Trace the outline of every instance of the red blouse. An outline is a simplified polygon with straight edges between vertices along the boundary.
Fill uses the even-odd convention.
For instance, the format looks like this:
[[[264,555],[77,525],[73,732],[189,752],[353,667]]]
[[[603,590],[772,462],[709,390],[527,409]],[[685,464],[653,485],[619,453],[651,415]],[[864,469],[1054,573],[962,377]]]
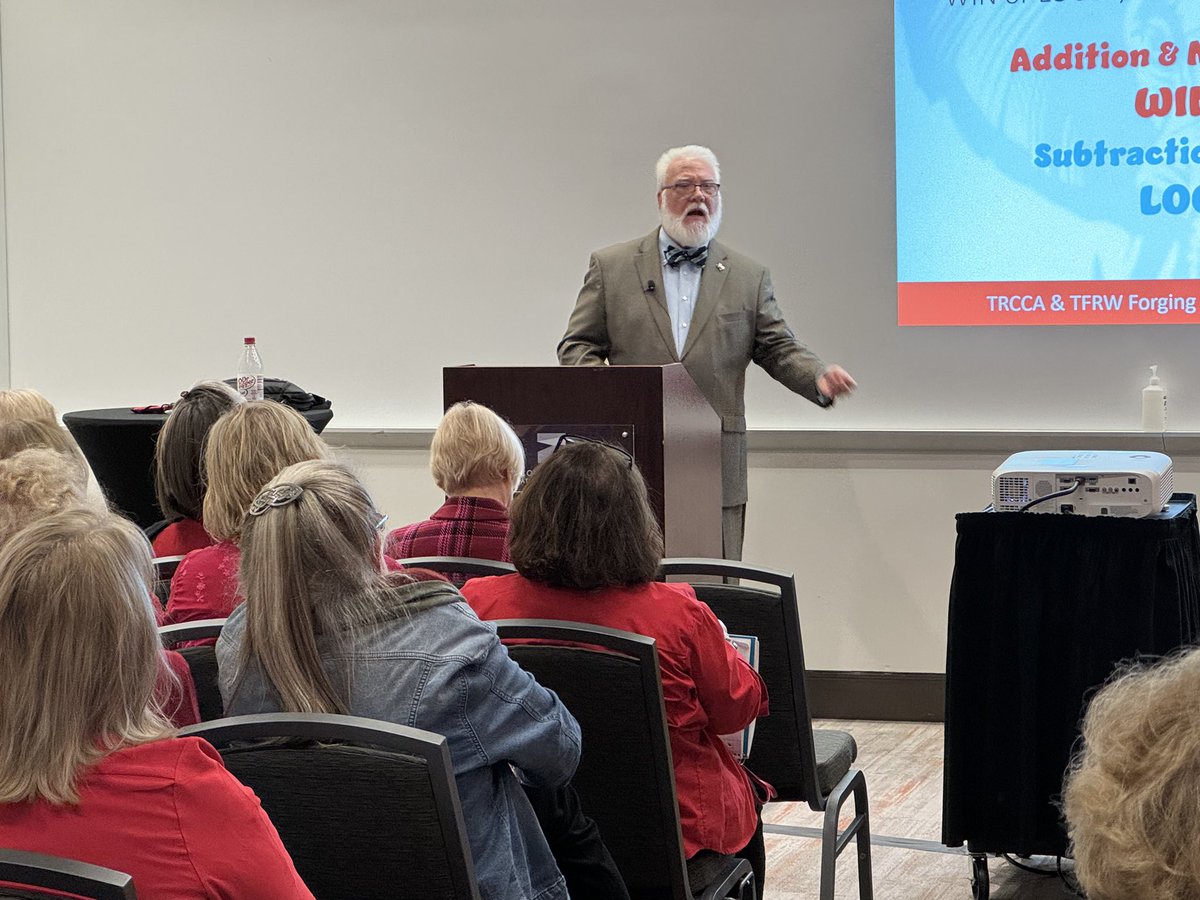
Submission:
[[[757,803],[749,777],[718,736],[734,733],[768,712],[767,691],[759,675],[743,661],[725,638],[720,622],[688,585],[652,582],[627,588],[610,588],[588,591],[554,588],[514,575],[471,579],[460,590],[481,619],[529,618],[558,619],[622,629],[654,638],[657,645],[685,853],[689,858],[702,849],[734,854],[749,842],[757,826]]]
[[[210,536],[199,521],[192,519],[182,519],[168,525],[156,535],[152,542],[153,553],[156,558],[183,555],[214,544],[215,540]]]
[[[138,896],[147,900],[189,900],[193,898],[238,898],[242,900],[313,900],[255,795],[225,769],[217,752],[205,741],[192,737],[162,740],[115,751],[96,764],[81,780],[79,806],[52,805],[44,801],[0,805],[0,847],[66,856],[128,873],[133,877]]]
[[[227,617],[241,601],[238,591],[238,569],[240,561],[240,548],[231,541],[223,541],[216,544],[189,552],[180,563],[172,579],[166,614],[167,622],[171,624],[204,619]]]

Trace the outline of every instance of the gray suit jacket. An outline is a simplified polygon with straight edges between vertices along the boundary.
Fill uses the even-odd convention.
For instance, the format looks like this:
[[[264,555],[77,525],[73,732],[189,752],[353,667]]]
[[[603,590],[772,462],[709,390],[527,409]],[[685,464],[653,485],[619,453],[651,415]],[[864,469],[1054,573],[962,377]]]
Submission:
[[[798,340],[781,315],[766,268],[715,241],[711,242],[697,302],[682,356],[677,354],[663,287],[657,227],[650,235],[593,253],[582,289],[557,352],[560,363],[567,365],[658,365],[681,362],[722,420],[722,481],[724,506],[734,506],[746,503],[745,370],[752,361],[791,390],[816,403],[821,403],[815,382],[825,364]]]

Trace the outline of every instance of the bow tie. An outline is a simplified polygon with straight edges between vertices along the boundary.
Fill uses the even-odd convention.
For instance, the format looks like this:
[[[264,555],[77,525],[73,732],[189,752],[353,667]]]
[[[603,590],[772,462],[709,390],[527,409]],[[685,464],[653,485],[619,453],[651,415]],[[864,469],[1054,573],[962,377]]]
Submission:
[[[690,262],[699,268],[704,266],[707,258],[708,245],[698,247],[688,248],[669,247],[665,252],[665,259],[666,265],[672,268],[678,268],[683,262]]]

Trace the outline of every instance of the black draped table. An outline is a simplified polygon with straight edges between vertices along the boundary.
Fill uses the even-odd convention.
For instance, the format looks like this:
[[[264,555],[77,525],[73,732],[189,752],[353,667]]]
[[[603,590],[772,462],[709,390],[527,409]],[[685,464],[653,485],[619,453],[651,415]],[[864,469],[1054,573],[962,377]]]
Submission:
[[[155,440],[167,416],[163,414],[135,414],[128,407],[67,412],[63,416],[64,423],[79,445],[112,506],[127,515],[144,528],[160,520],[162,516],[156,503],[153,472]],[[331,409],[324,408],[300,412],[319,435],[334,415]]]
[[[949,608],[942,841],[951,847],[966,843],[972,852],[1062,855],[1067,845],[1057,803],[1086,700],[1109,677],[1118,661],[1138,655],[1160,655],[1196,641],[1200,630],[1200,543],[1194,495],[1174,495],[1171,516],[1142,519],[1096,518],[1030,513],[964,513],[956,516],[958,534]]]

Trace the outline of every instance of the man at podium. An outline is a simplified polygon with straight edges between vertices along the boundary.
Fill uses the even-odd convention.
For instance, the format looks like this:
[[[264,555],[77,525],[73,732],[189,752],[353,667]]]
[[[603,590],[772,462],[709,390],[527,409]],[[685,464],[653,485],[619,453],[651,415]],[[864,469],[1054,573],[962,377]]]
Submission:
[[[744,389],[746,367],[752,361],[794,392],[825,408],[855,388],[855,380],[839,365],[826,364],[798,340],[780,313],[767,268],[713,240],[720,226],[722,209],[718,160],[709,148],[692,145],[667,150],[656,163],[657,201],[661,223],[650,235],[594,252],[557,354],[561,365],[660,365],[681,362],[722,421],[722,538],[725,559],[741,559],[747,489]]]

